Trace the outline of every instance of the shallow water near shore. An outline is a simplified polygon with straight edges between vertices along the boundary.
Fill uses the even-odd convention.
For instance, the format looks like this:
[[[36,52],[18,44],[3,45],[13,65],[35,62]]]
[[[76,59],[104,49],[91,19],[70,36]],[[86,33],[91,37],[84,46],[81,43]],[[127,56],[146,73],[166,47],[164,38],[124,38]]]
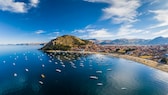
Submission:
[[[0,95],[168,95],[168,73],[163,72],[144,65],[139,63],[127,60],[120,58],[116,58],[111,56],[98,54],[86,54],[64,53],[44,53],[43,51],[37,50],[42,46],[0,46]]]

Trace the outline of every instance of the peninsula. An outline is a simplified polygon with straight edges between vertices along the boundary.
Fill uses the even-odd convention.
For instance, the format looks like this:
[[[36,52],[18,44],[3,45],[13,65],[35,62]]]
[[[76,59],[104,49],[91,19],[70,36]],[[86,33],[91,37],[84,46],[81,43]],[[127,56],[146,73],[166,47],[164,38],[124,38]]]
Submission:
[[[54,50],[67,51],[86,51],[95,52],[100,50],[100,46],[96,44],[93,43],[93,42],[86,40],[81,39],[74,36],[68,35],[64,35],[60,37],[56,37],[58,38],[52,40],[43,47],[40,49],[46,51],[50,50]]]
[[[167,57],[165,56],[164,55],[166,46],[104,46],[100,45],[88,40],[84,40],[70,35],[63,35],[65,36],[57,37],[57,38],[52,40],[40,49],[46,52],[63,52],[84,53],[97,53],[109,55],[116,57],[124,58],[130,60],[138,62],[151,67],[167,72],[168,72]],[[164,53],[162,53],[163,51]]]

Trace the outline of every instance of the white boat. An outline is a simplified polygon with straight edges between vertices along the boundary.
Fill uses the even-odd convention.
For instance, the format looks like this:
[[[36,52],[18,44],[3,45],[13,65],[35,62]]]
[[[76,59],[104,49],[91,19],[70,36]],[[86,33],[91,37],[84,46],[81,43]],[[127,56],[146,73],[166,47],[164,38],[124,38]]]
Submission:
[[[25,71],[28,72],[30,70],[26,68]]]
[[[72,65],[73,68],[78,68],[74,65]]]
[[[43,65],[42,63],[42,67],[45,67],[44,63]]]
[[[14,66],[17,64],[13,63]]]
[[[102,73],[102,71],[96,71],[96,73]]]
[[[123,87],[120,89],[125,90],[128,88]]]
[[[45,75],[43,74],[40,75],[42,76],[40,77],[45,78]]]
[[[102,83],[97,83],[98,86],[102,86],[104,84]]]
[[[61,70],[60,69],[56,69],[57,72],[61,72]]]
[[[17,73],[14,73],[14,77],[18,76],[17,75]]]
[[[107,69],[107,71],[111,71],[113,69]]]
[[[39,81],[40,84],[45,84],[41,81]]]
[[[61,60],[60,64],[64,64]]]
[[[81,65],[79,66],[84,67],[84,64],[82,63],[79,64]]]
[[[96,76],[90,76],[90,79],[96,79],[97,81],[98,77]]]
[[[49,60],[50,63],[53,61]]]
[[[65,65],[62,65],[62,67],[65,67]]]

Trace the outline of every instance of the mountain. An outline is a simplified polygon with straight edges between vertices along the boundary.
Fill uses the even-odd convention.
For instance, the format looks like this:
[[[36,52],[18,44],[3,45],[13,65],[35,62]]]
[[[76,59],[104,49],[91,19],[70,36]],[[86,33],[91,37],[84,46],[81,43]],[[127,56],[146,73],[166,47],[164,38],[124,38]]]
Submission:
[[[92,42],[96,44],[99,44],[105,41],[103,40],[91,39],[87,39],[87,40]]]
[[[122,39],[108,40],[101,40],[91,39],[89,40],[97,44],[106,45],[163,45],[168,44],[168,38],[164,37],[157,37],[153,39],[147,39],[149,40],[143,39]]]
[[[52,40],[46,44],[40,49],[45,50],[62,50],[66,51],[68,50],[79,51],[83,50],[88,51],[97,51],[101,50],[101,46],[100,45],[162,45],[168,44],[168,38],[163,37],[159,37],[152,39],[147,40],[143,39],[124,39],[108,40],[103,40],[91,39],[85,40],[78,38],[74,36],[68,35],[63,35],[65,36],[57,37],[57,38]],[[99,45],[97,45],[97,44],[101,44]]]
[[[78,51],[80,50],[91,51],[96,50],[100,47],[99,46],[90,41],[81,39],[74,36],[69,35],[65,35],[63,36],[57,37],[57,38],[52,40],[45,45],[45,46],[40,49],[45,50],[61,50],[65,51],[70,50]]]
[[[104,45],[143,45],[147,44],[150,40],[140,39],[122,39],[108,40],[99,40],[93,39],[89,39],[89,41],[91,41],[97,44]]]
[[[168,44],[168,38],[164,37],[158,37],[156,38],[155,38],[148,42],[148,44],[155,45],[163,45]]]
[[[100,43],[100,44],[105,45],[105,44],[118,45],[143,45],[149,42],[147,41],[149,40],[139,39],[117,39],[115,40],[111,40],[113,41],[107,40],[106,40]]]

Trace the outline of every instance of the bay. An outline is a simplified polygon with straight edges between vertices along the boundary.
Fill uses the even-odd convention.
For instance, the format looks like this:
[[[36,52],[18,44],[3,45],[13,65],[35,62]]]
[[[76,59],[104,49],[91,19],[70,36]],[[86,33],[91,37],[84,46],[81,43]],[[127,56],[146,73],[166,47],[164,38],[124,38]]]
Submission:
[[[0,95],[168,95],[168,74],[164,72],[157,70],[139,63],[124,59],[120,58],[116,58],[111,56],[98,54],[90,54],[68,53],[46,53],[42,51],[37,50],[43,46],[34,45],[23,46],[8,45],[6,46],[0,46]]]

